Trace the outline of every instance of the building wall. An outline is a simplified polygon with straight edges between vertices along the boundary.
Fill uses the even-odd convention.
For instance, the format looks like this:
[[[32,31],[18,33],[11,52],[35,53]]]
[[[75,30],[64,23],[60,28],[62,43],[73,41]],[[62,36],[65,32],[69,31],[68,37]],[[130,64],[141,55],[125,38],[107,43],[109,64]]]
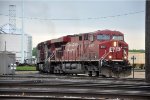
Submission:
[[[0,34],[0,51],[5,51],[5,45],[6,47],[6,51],[8,51],[16,54],[16,61],[22,62],[21,61],[21,48],[22,40],[21,42],[22,37],[21,39],[22,35],[20,34]],[[31,59],[32,57],[32,37],[26,34],[25,33],[24,42],[24,51],[25,59]],[[6,46],[5,44],[6,42]]]

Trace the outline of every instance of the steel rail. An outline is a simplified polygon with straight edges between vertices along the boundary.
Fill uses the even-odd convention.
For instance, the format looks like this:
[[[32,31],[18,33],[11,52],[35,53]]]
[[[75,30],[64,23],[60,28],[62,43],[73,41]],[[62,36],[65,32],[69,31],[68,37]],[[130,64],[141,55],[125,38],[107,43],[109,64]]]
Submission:
[[[86,98],[82,97],[84,98],[71,96],[66,97],[68,96],[58,96],[60,97],[56,96],[58,97],[54,96],[29,96],[15,95],[0,95],[0,98],[4,100],[13,99],[17,100],[15,99],[20,99],[27,100],[25,99],[30,100],[28,99],[37,100],[43,100],[41,99],[48,100],[90,100],[94,99],[95,100],[94,98]],[[98,98],[98,100],[105,100],[105,98]]]
[[[150,90],[150,85],[146,85],[132,84],[114,84],[106,83],[108,84],[104,83],[37,83],[39,84],[30,83],[26,84],[26,83],[21,84],[17,83],[0,83],[0,88],[4,88],[5,86],[5,88],[9,87],[14,88],[12,87],[24,88],[28,87],[29,88],[38,88],[36,87],[41,88],[46,88],[59,87],[74,88],[93,88],[97,89],[97,88],[101,89],[105,89],[110,88],[116,89],[120,88],[119,89],[131,90],[135,89],[133,90]]]
[[[150,92],[146,91],[136,91],[120,90],[115,90],[111,89],[107,90],[99,89],[75,89],[59,88],[43,89],[39,88],[39,89],[11,89],[7,88],[9,89],[1,89],[0,92],[0,98],[3,95],[14,95],[27,96],[31,95],[29,96],[50,96],[54,95],[58,97],[61,96],[67,96],[82,97],[80,98],[85,97],[90,98],[92,97],[97,98],[102,96],[100,95],[105,95],[105,97],[110,96],[115,97],[119,97],[117,96],[121,97],[136,98],[141,99],[142,97],[142,100],[145,99],[150,99]]]

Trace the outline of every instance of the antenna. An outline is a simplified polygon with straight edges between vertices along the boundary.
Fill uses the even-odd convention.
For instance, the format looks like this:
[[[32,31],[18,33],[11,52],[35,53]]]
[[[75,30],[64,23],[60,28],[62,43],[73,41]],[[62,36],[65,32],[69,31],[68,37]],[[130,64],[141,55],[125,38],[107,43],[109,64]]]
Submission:
[[[22,39],[21,44],[21,63],[24,63],[24,0],[22,0],[22,34],[21,41]]]
[[[5,53],[6,51],[6,40],[5,42]]]
[[[14,33],[16,30],[16,5],[9,5],[9,33]]]

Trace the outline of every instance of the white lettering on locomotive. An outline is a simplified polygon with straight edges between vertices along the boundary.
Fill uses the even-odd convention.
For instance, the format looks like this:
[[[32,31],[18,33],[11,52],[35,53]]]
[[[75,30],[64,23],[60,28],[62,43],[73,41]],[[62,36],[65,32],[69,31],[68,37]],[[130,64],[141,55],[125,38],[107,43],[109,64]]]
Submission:
[[[119,47],[110,47],[109,50],[109,52],[116,52],[121,50],[121,48]]]
[[[70,52],[75,51],[77,46],[80,44],[78,43],[68,43],[67,47],[67,51]]]

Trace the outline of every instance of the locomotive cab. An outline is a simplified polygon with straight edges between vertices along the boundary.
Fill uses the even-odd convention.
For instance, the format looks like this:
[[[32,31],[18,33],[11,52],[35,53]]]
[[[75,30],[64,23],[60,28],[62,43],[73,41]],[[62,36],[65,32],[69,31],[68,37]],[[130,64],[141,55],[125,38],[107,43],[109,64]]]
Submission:
[[[105,76],[117,76],[115,75],[124,76],[129,76],[131,73],[131,67],[128,61],[128,44],[124,41],[124,37],[123,34],[98,34],[97,37],[97,41],[99,41],[99,58],[100,62],[101,66],[100,64],[102,74],[104,74],[104,76],[107,72],[109,74],[107,75]]]

